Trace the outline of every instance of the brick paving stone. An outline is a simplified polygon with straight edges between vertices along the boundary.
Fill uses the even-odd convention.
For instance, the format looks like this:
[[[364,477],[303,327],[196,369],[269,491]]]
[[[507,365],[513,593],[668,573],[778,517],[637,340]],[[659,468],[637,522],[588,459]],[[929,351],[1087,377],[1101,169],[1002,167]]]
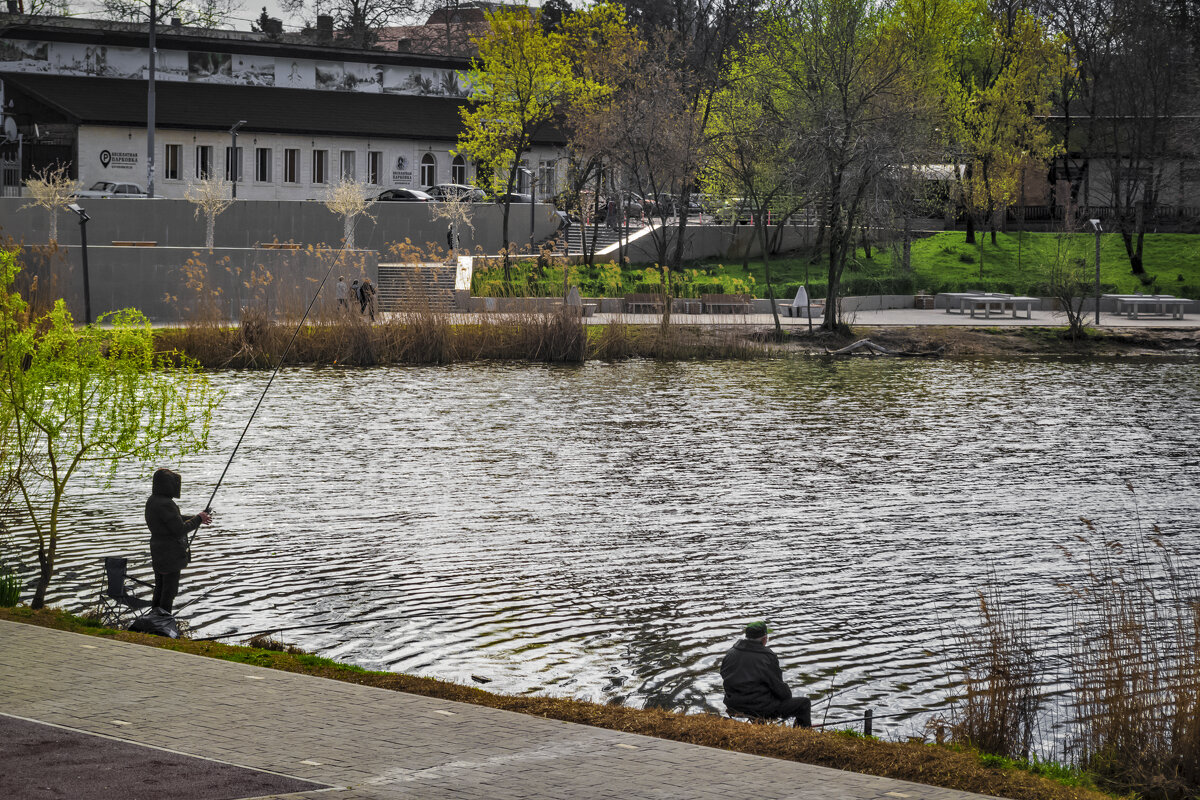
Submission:
[[[471,800],[553,800],[702,800],[736,795],[765,800],[894,800],[887,792],[906,795],[909,800],[981,800],[985,796],[657,739],[235,663],[20,624],[0,621],[0,712],[330,785],[333,789],[276,796],[273,800]]]

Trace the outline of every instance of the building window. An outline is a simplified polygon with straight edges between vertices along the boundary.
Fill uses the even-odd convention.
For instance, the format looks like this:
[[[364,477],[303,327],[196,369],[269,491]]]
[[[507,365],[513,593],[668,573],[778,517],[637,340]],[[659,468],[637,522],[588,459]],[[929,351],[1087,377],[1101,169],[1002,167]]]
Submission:
[[[242,160],[242,148],[237,146],[235,154],[234,148],[226,147],[225,152],[226,169],[225,170],[225,178],[227,181],[236,182],[242,181],[243,177]]]
[[[421,163],[421,185],[427,187],[432,186],[437,183],[437,165],[435,156],[431,153],[427,153],[422,156]]]
[[[382,174],[382,157],[383,155],[381,151],[368,151],[368,171],[367,182],[372,185],[380,185]]]
[[[196,162],[195,173],[196,177],[203,180],[211,178],[213,174],[213,146],[200,145],[196,147]]]
[[[262,183],[271,183],[272,151],[270,148],[256,148],[255,181]]]
[[[284,177],[283,179],[285,183],[299,183],[300,179],[299,164],[300,150],[288,148],[284,153]]]
[[[555,165],[553,161],[543,161],[539,163],[538,180],[538,187],[540,196],[544,199],[548,199],[553,197],[557,188],[555,170]]]
[[[164,149],[164,178],[170,180],[179,180],[181,176],[181,157],[182,145],[174,144],[167,144]]]
[[[311,182],[315,184],[323,184],[327,182],[328,159],[328,150],[312,150],[312,178]]]
[[[467,184],[467,167],[465,158],[460,154],[454,157],[451,167],[451,182],[458,184]]]
[[[529,183],[528,166],[527,161],[522,160],[517,171],[516,192],[524,194],[530,191]]]
[[[343,182],[355,181],[356,177],[356,155],[355,151],[343,150],[340,154],[341,171],[340,176]]]

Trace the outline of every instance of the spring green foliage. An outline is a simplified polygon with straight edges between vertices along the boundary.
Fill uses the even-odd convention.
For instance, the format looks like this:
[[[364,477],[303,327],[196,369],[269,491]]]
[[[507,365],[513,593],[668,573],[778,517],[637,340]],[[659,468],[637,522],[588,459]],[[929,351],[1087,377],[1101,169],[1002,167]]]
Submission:
[[[206,447],[212,412],[219,398],[195,366],[176,354],[155,354],[150,324],[137,310],[122,310],[102,316],[97,325],[78,328],[61,298],[43,318],[31,318],[26,303],[12,288],[19,269],[14,251],[0,252],[0,428],[4,471],[11,476],[14,507],[31,529],[41,569],[31,605],[40,609],[54,571],[58,545],[66,531],[62,522],[69,487],[89,478],[107,481],[126,463],[178,458]]]
[[[1051,93],[1069,68],[1064,44],[1054,36],[1030,13],[1021,9],[1005,15],[981,0],[961,0],[951,11],[959,26],[950,51],[952,79],[947,82],[946,103],[956,162],[966,167],[958,176],[961,199],[969,213],[988,222],[994,238],[997,213],[1008,205],[1019,202],[1023,172],[1043,170],[1050,159],[1061,150],[1044,121],[1052,108]]]

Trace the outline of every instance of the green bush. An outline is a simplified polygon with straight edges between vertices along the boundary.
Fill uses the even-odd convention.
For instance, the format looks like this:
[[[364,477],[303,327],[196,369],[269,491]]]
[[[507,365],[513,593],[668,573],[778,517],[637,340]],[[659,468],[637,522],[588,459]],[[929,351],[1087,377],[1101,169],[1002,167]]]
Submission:
[[[7,571],[0,574],[0,607],[13,607],[17,605],[20,597],[21,584],[17,576]]]

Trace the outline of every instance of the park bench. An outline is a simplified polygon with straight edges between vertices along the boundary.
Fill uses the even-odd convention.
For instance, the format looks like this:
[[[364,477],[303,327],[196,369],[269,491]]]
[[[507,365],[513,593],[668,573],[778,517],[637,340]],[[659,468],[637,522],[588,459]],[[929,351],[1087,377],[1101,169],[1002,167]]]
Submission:
[[[118,240],[112,240],[112,246],[127,247],[157,247],[157,241]]]
[[[752,312],[753,308],[752,298],[748,295],[738,294],[705,294],[701,296],[703,310],[708,313],[739,313],[748,314]]]
[[[664,304],[662,295],[655,293],[635,293],[624,295],[624,310],[628,313],[662,313]]]
[[[288,242],[283,243],[277,242],[272,242],[268,243],[256,243],[256,247],[263,249],[288,250],[298,250],[304,246],[298,243]]]

